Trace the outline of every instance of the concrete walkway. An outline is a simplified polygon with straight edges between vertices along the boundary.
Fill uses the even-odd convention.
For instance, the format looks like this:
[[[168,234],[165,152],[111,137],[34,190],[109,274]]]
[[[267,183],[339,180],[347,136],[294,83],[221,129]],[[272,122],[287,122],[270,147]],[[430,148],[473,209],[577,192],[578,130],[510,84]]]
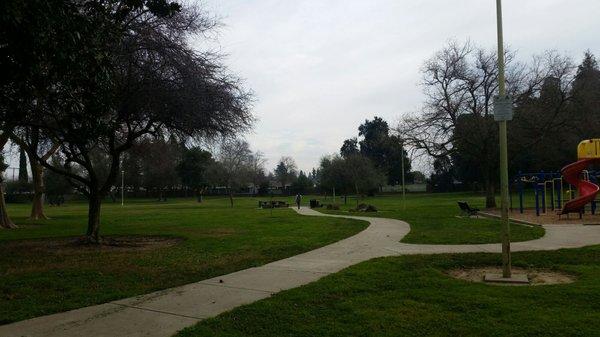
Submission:
[[[42,336],[46,337],[63,336],[128,336],[171,336],[181,329],[239,306],[266,298],[279,291],[294,288],[317,280],[326,275],[337,272],[351,265],[377,257],[396,255],[480,252],[501,252],[501,244],[461,245],[426,245],[406,244],[398,242],[411,230],[409,224],[400,220],[370,217],[327,215],[303,207],[298,212],[304,215],[340,217],[369,221],[370,227],[351,237],[312,251],[257,267],[198,282],[145,295],[32,319],[0,326],[0,336]],[[562,225],[545,226],[546,234],[540,239],[512,244],[513,251],[537,250],[549,250],[581,247],[600,243],[600,226]]]

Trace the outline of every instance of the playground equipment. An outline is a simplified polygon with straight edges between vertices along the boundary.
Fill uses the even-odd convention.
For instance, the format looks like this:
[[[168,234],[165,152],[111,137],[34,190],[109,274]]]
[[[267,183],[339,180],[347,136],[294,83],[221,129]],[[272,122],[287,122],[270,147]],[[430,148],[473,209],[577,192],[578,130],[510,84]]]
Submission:
[[[564,178],[568,183],[577,187],[579,196],[567,202],[564,206],[559,214],[579,213],[581,215],[586,204],[594,201],[596,196],[600,189],[599,186],[589,181],[589,172],[581,179],[580,175],[587,167],[595,162],[600,162],[600,139],[591,139],[580,142],[577,150],[579,160],[564,167],[561,171]]]
[[[563,179],[560,173],[556,172],[545,172],[532,173],[519,173],[516,179],[519,196],[519,209],[520,213],[524,213],[524,191],[527,184],[533,184],[535,196],[535,203],[536,215],[538,216],[542,213],[546,213],[548,204],[552,211],[562,208],[564,191],[563,187]]]
[[[534,190],[536,216],[547,212],[548,207],[553,211],[560,210],[559,215],[571,213],[583,213],[585,205],[591,202],[591,213],[595,215],[596,205],[595,198],[598,192],[598,179],[600,172],[585,170],[588,166],[595,162],[600,162],[600,139],[589,139],[581,142],[578,146],[578,161],[566,166],[560,172],[547,172],[525,173],[519,172],[514,181],[516,182],[519,196],[519,212],[524,213],[524,190],[527,185],[532,185]],[[574,195],[577,189],[579,196]]]

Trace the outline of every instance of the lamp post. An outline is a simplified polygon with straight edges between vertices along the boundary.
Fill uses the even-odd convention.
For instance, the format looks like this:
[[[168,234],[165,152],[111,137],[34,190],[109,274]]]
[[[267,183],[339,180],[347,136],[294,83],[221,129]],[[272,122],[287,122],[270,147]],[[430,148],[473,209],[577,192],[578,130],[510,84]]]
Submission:
[[[508,279],[512,277],[511,268],[510,237],[510,231],[508,213],[509,192],[508,187],[508,170],[507,147],[507,121],[512,119],[512,102],[506,94],[505,71],[504,49],[503,42],[502,7],[501,0],[496,0],[497,20],[498,58],[498,70],[499,96],[496,100],[494,110],[494,117],[499,123],[500,171],[501,193],[501,211],[502,231],[501,235],[502,241],[502,258],[503,270],[502,277]]]
[[[9,168],[12,169],[12,181],[15,181],[15,170],[19,169],[20,168],[13,167]]]

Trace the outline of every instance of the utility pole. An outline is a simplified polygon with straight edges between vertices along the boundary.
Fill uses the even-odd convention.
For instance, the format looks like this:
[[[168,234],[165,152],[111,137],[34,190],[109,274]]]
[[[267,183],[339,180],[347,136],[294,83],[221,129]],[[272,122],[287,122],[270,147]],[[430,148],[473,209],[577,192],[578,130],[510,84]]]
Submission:
[[[498,59],[498,68],[499,96],[495,102],[494,117],[499,123],[500,170],[501,192],[501,211],[502,231],[501,235],[502,241],[502,249],[503,277],[508,279],[512,277],[511,268],[510,235],[510,230],[508,212],[509,195],[508,184],[507,134],[507,121],[512,119],[512,100],[506,95],[505,66],[503,39],[502,8],[501,0],[496,0],[497,18]]]

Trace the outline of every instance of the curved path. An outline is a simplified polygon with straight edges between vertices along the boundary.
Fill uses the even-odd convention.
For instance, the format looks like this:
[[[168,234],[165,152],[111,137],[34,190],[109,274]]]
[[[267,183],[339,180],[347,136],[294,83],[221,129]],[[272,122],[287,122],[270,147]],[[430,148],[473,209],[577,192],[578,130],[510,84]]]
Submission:
[[[326,275],[337,272],[351,265],[374,258],[394,255],[481,252],[501,252],[501,244],[459,245],[427,245],[407,244],[398,242],[410,231],[409,223],[393,219],[355,216],[329,215],[317,212],[303,207],[298,212],[304,215],[342,217],[368,221],[370,226],[356,235],[321,248],[261,266],[198,282],[149,294],[51,315],[39,317],[6,325],[0,326],[0,336],[42,336],[46,337],[63,336],[171,336],[181,329],[239,306],[266,298],[282,290],[294,288],[317,280]],[[512,244],[512,251],[539,250],[551,250],[563,248],[575,248],[600,243],[600,226],[564,225],[545,226],[546,234],[540,239]]]

